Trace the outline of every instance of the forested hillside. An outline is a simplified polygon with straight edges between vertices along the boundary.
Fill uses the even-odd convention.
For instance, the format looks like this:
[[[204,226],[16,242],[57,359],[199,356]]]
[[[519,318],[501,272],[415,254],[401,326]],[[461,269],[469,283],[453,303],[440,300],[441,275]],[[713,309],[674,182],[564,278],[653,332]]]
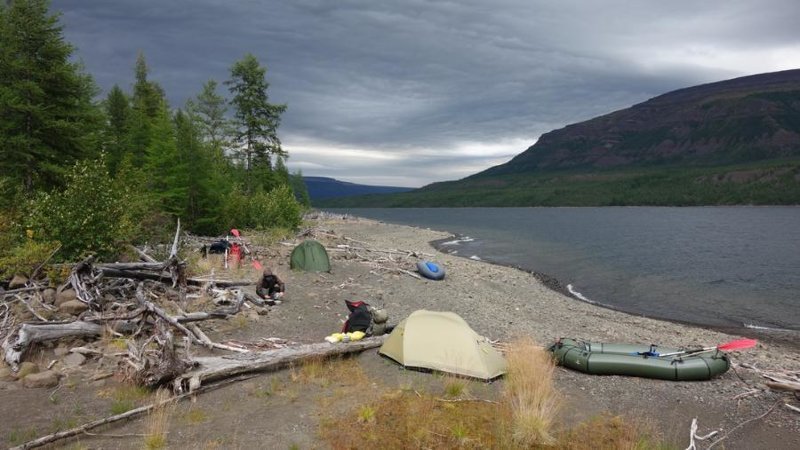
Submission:
[[[533,145],[509,161],[458,181],[435,183],[410,193],[333,199],[325,202],[326,206],[552,206],[800,204],[800,69],[755,75],[677,90],[625,109],[546,133]]]
[[[250,53],[231,63],[229,78],[220,82],[210,78],[185,105],[169,105],[166,91],[151,76],[144,54],[131,63],[131,79],[122,79],[108,92],[100,92],[91,78],[75,60],[75,50],[64,38],[58,15],[51,12],[47,0],[0,2],[0,194],[0,275],[9,274],[50,254],[58,261],[92,253],[105,258],[117,254],[126,242],[150,240],[173,228],[179,217],[184,228],[194,233],[217,234],[234,227],[249,228],[296,227],[308,198],[300,174],[290,175],[285,165],[286,154],[278,135],[281,116],[288,106],[269,102],[266,68]]]

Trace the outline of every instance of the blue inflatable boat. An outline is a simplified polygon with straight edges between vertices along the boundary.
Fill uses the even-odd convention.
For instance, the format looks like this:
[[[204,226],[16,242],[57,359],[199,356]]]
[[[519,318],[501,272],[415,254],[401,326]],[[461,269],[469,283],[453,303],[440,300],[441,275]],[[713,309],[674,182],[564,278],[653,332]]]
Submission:
[[[417,265],[418,272],[426,278],[433,280],[442,280],[445,276],[445,268],[433,262],[429,261],[419,261]]]

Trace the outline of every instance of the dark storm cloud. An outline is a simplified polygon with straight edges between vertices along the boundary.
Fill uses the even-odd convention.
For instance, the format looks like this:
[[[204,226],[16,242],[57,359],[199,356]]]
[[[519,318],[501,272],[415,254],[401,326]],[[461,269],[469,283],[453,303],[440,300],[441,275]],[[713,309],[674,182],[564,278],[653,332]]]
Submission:
[[[196,94],[207,79],[226,80],[230,65],[249,51],[268,67],[271,101],[289,104],[280,132],[291,157],[290,164],[310,175],[328,175],[358,182],[397,180],[394,184],[413,185],[461,177],[504,161],[525,149],[543,132],[634,104],[673,89],[738,76],[800,66],[800,43],[794,22],[800,15],[800,3],[793,1],[549,1],[376,1],[372,0],[312,1],[56,0],[53,8],[62,11],[67,39],[78,47],[78,54],[104,90],[115,84],[130,88],[137,50],[143,51],[151,69],[151,78],[163,85],[174,107]]]

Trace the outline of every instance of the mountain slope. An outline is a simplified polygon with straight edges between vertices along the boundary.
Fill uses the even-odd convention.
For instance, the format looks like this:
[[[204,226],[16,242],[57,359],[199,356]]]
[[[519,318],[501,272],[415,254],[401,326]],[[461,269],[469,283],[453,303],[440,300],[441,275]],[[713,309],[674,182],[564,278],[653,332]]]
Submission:
[[[745,77],[673,91],[628,108],[544,134],[535,144],[507,163],[472,176],[476,178],[514,173],[576,169],[584,170],[657,165],[690,165],[711,166],[800,156],[800,69]]]
[[[385,194],[410,191],[412,188],[385,186],[378,186],[364,185],[340,181],[333,178],[321,177],[303,177],[309,196],[313,202],[320,200],[331,198],[370,194]]]
[[[458,181],[435,183],[412,192],[382,196],[352,197],[336,201],[329,206],[400,207],[421,206],[563,206],[619,205],[800,204],[800,69],[744,77],[677,90],[625,109],[546,133],[532,146],[509,161]]]

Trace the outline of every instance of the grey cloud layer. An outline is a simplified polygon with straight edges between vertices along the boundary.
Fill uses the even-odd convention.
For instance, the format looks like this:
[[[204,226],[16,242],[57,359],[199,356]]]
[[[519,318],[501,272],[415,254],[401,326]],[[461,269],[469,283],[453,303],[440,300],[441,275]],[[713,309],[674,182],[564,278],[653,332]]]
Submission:
[[[789,48],[800,54],[800,42],[794,21],[800,16],[800,1],[579,1],[575,0],[457,1],[255,1],[55,0],[52,5],[63,12],[67,38],[76,45],[87,67],[105,90],[115,83],[129,88],[136,51],[143,50],[152,69],[151,77],[163,85],[175,107],[196,94],[207,78],[226,79],[229,65],[250,51],[268,66],[272,101],[289,103],[281,132],[339,146],[404,153],[413,148],[450,148],[469,142],[482,143],[519,138],[533,142],[542,132],[620,108],[680,87],[784,67],[732,64],[728,55],[754,54]],[[440,169],[462,164],[451,156],[445,161],[429,160]],[[394,160],[385,170],[401,171],[405,164]],[[498,155],[487,155],[485,163],[496,160]],[[510,156],[525,147],[507,150]]]

